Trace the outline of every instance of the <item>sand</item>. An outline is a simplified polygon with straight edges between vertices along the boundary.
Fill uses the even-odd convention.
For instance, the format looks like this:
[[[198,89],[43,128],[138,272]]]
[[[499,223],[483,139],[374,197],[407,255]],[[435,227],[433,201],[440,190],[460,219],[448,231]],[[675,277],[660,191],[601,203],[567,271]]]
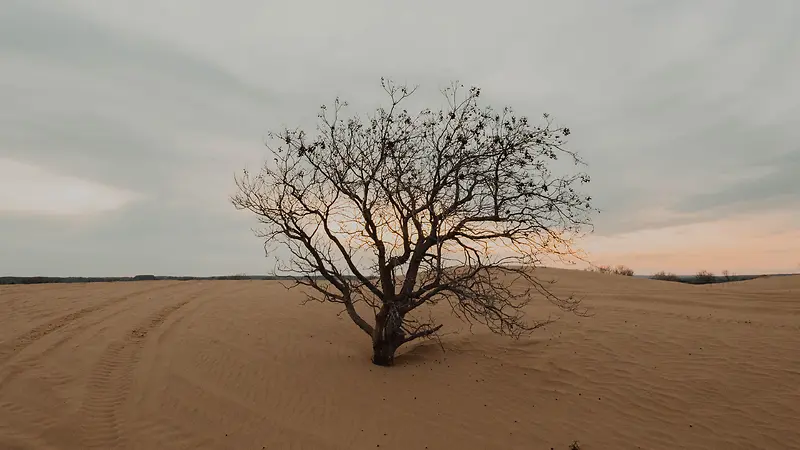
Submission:
[[[579,291],[595,315],[589,318],[568,317],[521,342],[493,336],[478,327],[470,333],[458,320],[446,319],[445,353],[433,342],[407,348],[394,368],[378,368],[369,364],[369,341],[333,305],[299,304],[302,294],[270,281],[180,281],[9,286],[0,289],[0,449],[532,449],[566,449],[577,439],[581,449],[800,449],[800,277],[778,277],[707,286],[696,286],[577,271],[544,270],[543,275],[559,277],[559,292]],[[550,309],[533,306],[530,314],[546,314]]]

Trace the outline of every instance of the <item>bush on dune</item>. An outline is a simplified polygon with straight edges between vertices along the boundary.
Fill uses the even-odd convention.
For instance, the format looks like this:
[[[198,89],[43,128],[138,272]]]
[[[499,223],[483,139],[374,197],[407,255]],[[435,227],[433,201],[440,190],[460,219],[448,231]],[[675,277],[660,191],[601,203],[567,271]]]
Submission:
[[[636,273],[632,269],[626,266],[622,265],[618,265],[614,267],[607,265],[599,265],[595,266],[591,266],[585,270],[595,272],[601,273],[621,275],[628,276],[632,276]]]
[[[698,271],[693,280],[693,284],[707,284],[714,283],[716,279],[713,273],[706,270]]]
[[[674,273],[670,273],[663,271],[659,271],[650,278],[654,280],[668,281],[679,282],[681,281],[680,277]]]

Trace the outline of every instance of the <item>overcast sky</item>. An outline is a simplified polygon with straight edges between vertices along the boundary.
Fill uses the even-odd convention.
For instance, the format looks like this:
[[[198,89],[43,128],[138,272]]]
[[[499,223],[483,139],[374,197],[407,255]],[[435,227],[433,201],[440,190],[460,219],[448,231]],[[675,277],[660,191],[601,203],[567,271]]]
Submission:
[[[595,218],[596,232],[583,244],[597,263],[626,264],[643,274],[665,269],[681,273],[728,269],[739,273],[800,271],[800,35],[800,4],[795,0],[757,2],[752,0],[418,1],[340,0],[336,1],[176,0],[149,1],[1,0],[0,27],[0,275],[133,275],[142,273],[202,275],[267,272],[272,266],[251,231],[253,218],[234,209],[226,199],[234,192],[233,173],[267,158],[262,143],[266,131],[312,123],[320,105],[340,95],[358,109],[373,109],[382,102],[381,75],[420,86],[415,101],[437,107],[442,103],[438,90],[454,79],[482,87],[484,102],[534,117],[546,112],[573,131],[569,145],[586,158],[593,181],[589,189],[602,213]]]

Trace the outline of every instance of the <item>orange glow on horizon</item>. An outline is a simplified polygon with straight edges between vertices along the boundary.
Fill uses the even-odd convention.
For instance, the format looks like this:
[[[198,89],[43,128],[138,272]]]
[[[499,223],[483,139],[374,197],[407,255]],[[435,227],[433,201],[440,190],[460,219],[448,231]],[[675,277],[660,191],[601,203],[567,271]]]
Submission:
[[[800,217],[796,214],[775,212],[749,216],[742,216],[714,221],[649,230],[645,230],[612,237],[588,237],[582,245],[590,252],[590,259],[596,264],[612,265],[623,264],[635,270],[637,274],[651,274],[662,270],[684,275],[693,274],[700,270],[707,270],[718,274],[724,270],[739,274],[800,273],[800,230],[796,229]]]

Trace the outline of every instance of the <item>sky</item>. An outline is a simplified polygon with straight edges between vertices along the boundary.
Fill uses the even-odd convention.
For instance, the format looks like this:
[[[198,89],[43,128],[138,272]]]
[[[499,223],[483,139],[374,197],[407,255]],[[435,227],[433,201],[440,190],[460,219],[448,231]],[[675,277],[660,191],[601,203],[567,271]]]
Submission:
[[[421,106],[441,107],[440,90],[454,80],[481,87],[483,102],[498,108],[507,105],[532,118],[546,112],[572,130],[568,147],[584,156],[592,181],[588,189],[601,213],[594,217],[595,231],[579,243],[597,264],[625,264],[642,275],[664,270],[688,275],[700,270],[758,273],[800,272],[800,83],[800,4],[794,0],[721,0],[493,1],[452,0],[388,2],[371,0],[307,1],[118,0],[1,0],[0,27],[0,275],[99,276],[264,274],[274,266],[253,234],[254,218],[230,205],[235,172],[257,166],[268,156],[263,144],[265,134],[289,126],[312,127],[319,107],[341,95],[355,113],[372,111],[386,99],[379,83],[381,76],[420,87],[413,100]]]

